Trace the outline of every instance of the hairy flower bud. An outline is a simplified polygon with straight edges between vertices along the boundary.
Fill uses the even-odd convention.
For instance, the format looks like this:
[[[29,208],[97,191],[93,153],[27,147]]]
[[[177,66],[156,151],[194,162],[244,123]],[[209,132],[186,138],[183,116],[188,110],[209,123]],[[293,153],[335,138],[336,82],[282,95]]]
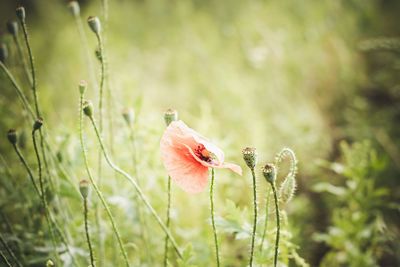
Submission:
[[[82,196],[82,197],[86,199],[88,197],[89,191],[89,182],[86,180],[81,180],[79,184],[79,189]]]
[[[79,84],[79,91],[82,96],[86,91],[87,86],[87,82],[85,80],[81,80]]]
[[[243,158],[247,165],[250,169],[254,169],[257,163],[257,155],[256,148],[250,147],[246,147],[246,148],[242,150]]]
[[[19,19],[20,21],[25,22],[25,16],[26,18],[25,9],[23,6],[19,6],[16,10],[16,15]]]
[[[80,7],[78,2],[76,1],[72,1],[68,3],[68,7],[72,15],[77,16],[80,14]]]
[[[165,111],[164,115],[164,119],[167,126],[171,123],[171,122],[179,120],[178,119],[178,113],[177,111],[172,109],[169,109]]]
[[[5,61],[8,57],[8,51],[7,47],[5,43],[1,43],[0,46],[0,61],[3,63],[5,63]]]
[[[33,125],[33,131],[39,130],[42,126],[43,124],[43,119],[39,117],[40,118],[36,119]]]
[[[274,164],[268,163],[263,167],[262,171],[265,178],[269,183],[274,183],[276,179],[277,174],[276,172],[276,168]]]
[[[83,110],[84,114],[90,118],[92,118],[93,114],[93,106],[92,102],[88,101],[85,101],[83,104]]]
[[[16,21],[12,20],[10,20],[9,22],[8,20],[6,27],[7,25],[7,29],[10,34],[14,36],[17,36],[18,32],[18,23]]]
[[[16,145],[17,143],[17,133],[15,129],[10,129],[7,134],[7,137],[9,141],[12,145]]]
[[[89,26],[94,33],[98,35],[99,33],[100,35],[101,28],[101,24],[99,18],[95,16],[90,16],[87,21]]]

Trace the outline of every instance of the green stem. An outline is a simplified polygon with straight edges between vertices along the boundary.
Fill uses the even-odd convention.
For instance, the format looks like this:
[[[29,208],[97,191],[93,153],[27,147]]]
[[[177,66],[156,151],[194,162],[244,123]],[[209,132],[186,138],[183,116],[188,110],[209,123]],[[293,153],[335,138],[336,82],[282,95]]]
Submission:
[[[168,176],[167,193],[168,193],[167,206],[166,222],[166,226],[169,230],[170,220],[170,216],[171,198],[171,178],[172,177]],[[167,266],[168,258],[168,247],[169,239],[167,234],[165,238],[164,255],[164,266]]]
[[[55,252],[56,257],[59,262],[59,258],[57,250],[57,243],[55,238],[54,233],[53,225],[50,219],[50,214],[45,192],[44,185],[44,183],[42,175],[42,171],[41,160],[40,158],[36,140],[35,135],[36,130],[32,130],[32,137],[34,149],[37,159],[38,167],[39,187],[40,185],[41,199],[42,203],[45,213],[45,215],[49,228],[50,235],[52,240]]]
[[[121,169],[116,165],[112,162],[107,152],[101,137],[100,133],[96,124],[92,116],[90,119],[91,121],[104,156],[108,164],[112,169],[126,178],[134,187],[138,194],[140,198],[163,230],[168,236],[179,258],[182,258],[182,255],[175,240],[172,236],[170,232],[161,219],[150,203],[145,196],[141,189],[137,183],[128,173]]]
[[[18,267],[22,267],[23,266],[19,261],[15,254],[14,253],[8,245],[4,239],[2,235],[0,235],[0,240],[4,248],[5,248],[12,258],[17,265]],[[4,261],[10,265],[8,266],[12,266],[8,261],[4,254],[2,252],[2,257],[6,260]]]
[[[84,216],[84,220],[86,236],[88,246],[89,250],[90,256],[91,267],[95,267],[94,255],[90,238],[88,222],[88,211],[87,198],[85,197],[83,198]]]
[[[217,233],[215,224],[214,211],[214,168],[212,168],[212,172],[210,190],[210,199],[211,215],[211,219],[213,231],[214,241],[215,247],[216,261],[217,267],[221,266],[220,265],[219,253],[219,249]]]
[[[80,128],[79,127],[80,135],[80,140],[82,152],[87,173],[95,191],[99,198],[108,216],[112,226],[113,230],[118,242],[121,252],[123,255],[125,263],[126,266],[130,266],[129,263],[126,252],[121,239],[120,234],[114,220],[113,216],[109,207],[97,185],[90,170],[86,151],[83,135],[83,95],[81,95],[80,98],[80,124],[79,122]]]
[[[0,254],[4,261],[7,266],[8,267],[12,267],[11,263],[9,262],[2,250],[0,250]]]
[[[24,166],[27,172],[32,184],[33,185],[35,190],[39,197],[41,197],[41,195],[39,189],[36,184],[34,180],[34,175],[33,177],[32,171],[26,161],[19,149],[16,145],[13,145],[15,151],[21,162]]]
[[[254,168],[251,168],[252,177],[253,181],[253,199],[254,215],[253,228],[251,244],[250,261],[249,265],[252,266],[253,266],[253,262],[254,248],[255,239],[257,223],[257,211],[258,209],[257,204],[257,200],[256,181],[256,176],[254,170]]]
[[[260,253],[263,249],[264,241],[265,239],[268,226],[269,207],[270,197],[270,193],[271,189],[269,189],[267,193],[266,205],[265,208],[265,220],[264,229],[261,242],[260,249]]]
[[[274,267],[278,266],[277,265],[277,262],[279,250],[279,246],[280,230],[280,216],[278,200],[275,183],[271,183],[271,185],[273,192],[275,204],[276,214],[277,229],[276,234],[275,248],[274,263]]]

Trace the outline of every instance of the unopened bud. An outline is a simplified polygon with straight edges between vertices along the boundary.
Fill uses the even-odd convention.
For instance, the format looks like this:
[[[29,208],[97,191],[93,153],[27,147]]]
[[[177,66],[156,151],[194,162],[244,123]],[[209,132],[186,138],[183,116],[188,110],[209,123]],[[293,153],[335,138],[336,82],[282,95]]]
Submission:
[[[94,33],[98,35],[99,33],[100,35],[101,28],[101,24],[99,18],[95,16],[90,16],[87,21],[89,26]]]
[[[285,203],[289,202],[292,198],[296,189],[296,182],[295,177],[291,176],[289,176],[283,181],[280,187],[279,194],[280,192],[280,198],[283,203]]]
[[[72,15],[77,16],[80,14],[80,7],[78,2],[76,1],[72,1],[68,3],[68,7]]]
[[[247,165],[250,169],[254,169],[257,163],[257,155],[256,148],[250,147],[246,147],[246,148],[242,150],[243,158]]]
[[[179,120],[178,119],[178,113],[177,111],[172,109],[169,109],[165,111],[164,115],[164,119],[167,126],[171,123],[171,122]]]
[[[19,19],[20,21],[25,22],[25,16],[26,18],[25,9],[23,6],[19,6],[16,10],[16,15]]]
[[[33,125],[33,131],[39,130],[42,126],[43,124],[43,119],[39,117],[40,118],[36,119]]]
[[[46,267],[51,267],[55,266],[54,262],[53,261],[49,259],[46,263]]]
[[[263,167],[262,171],[265,178],[269,183],[274,183],[276,179],[276,168],[274,164],[268,163]]]
[[[7,134],[7,137],[9,141],[12,145],[16,145],[17,143],[17,133],[15,129],[10,129]]]
[[[81,82],[79,84],[79,91],[82,96],[86,91],[87,86],[87,82],[85,80],[81,80]]]
[[[83,110],[84,114],[90,118],[92,118],[93,114],[93,106],[92,102],[88,101],[85,101],[83,104]]]
[[[7,47],[5,43],[1,43],[0,46],[0,60],[2,63],[6,63],[5,62],[8,57],[8,51]]]
[[[79,189],[82,196],[82,197],[86,199],[88,197],[89,191],[89,182],[86,180],[81,180],[79,184]]]
[[[122,115],[125,121],[128,125],[131,125],[133,123],[135,116],[134,111],[132,109],[128,108],[127,108],[123,110]]]
[[[13,21],[8,21],[7,24],[7,29],[10,34],[14,36],[17,36],[18,32],[18,23],[16,21],[12,20]]]

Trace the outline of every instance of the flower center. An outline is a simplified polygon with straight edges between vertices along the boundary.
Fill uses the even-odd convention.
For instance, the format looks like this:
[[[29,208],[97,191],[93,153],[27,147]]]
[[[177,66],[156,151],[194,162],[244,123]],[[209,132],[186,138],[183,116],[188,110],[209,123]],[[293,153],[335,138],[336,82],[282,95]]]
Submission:
[[[205,145],[199,144],[196,149],[194,149],[194,154],[202,160],[206,162],[212,162],[212,161],[214,157],[212,153],[207,150],[204,146]]]

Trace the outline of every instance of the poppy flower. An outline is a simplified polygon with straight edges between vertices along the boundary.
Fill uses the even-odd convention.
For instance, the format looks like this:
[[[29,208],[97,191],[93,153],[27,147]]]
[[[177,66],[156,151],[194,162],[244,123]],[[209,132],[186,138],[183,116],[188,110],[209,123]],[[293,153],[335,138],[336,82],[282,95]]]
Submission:
[[[191,193],[198,193],[204,190],[208,181],[208,172],[209,168],[228,168],[241,176],[242,170],[240,166],[232,163],[224,163],[224,152],[198,133],[187,126],[184,121],[172,121],[165,131],[161,139],[160,146],[161,154],[164,165],[169,175],[174,182],[185,191]]]

